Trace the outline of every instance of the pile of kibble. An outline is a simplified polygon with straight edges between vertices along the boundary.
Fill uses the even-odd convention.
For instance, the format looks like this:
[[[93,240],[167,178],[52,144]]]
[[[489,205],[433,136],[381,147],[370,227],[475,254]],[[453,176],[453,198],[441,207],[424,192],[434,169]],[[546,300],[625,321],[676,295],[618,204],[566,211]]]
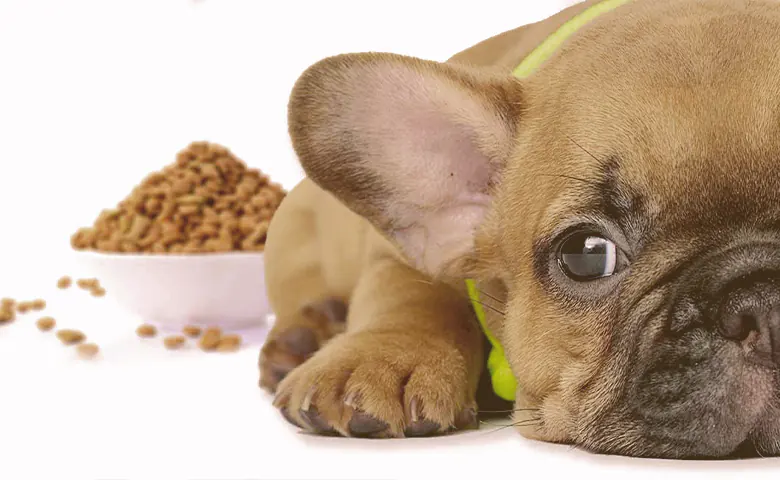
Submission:
[[[179,350],[185,346],[188,338],[197,340],[198,347],[205,352],[234,352],[239,350],[243,339],[237,334],[224,333],[219,327],[210,327],[204,328],[194,325],[184,326],[180,335],[168,335],[163,340],[163,345],[169,350]],[[47,306],[46,300],[38,299],[27,301],[19,301],[9,298],[2,298],[0,302],[0,326],[12,323],[21,315],[45,310]],[[87,337],[82,331],[73,329],[60,329],[55,332],[57,337],[64,346],[76,346],[79,356],[83,358],[94,358],[99,352],[98,344],[86,342]],[[78,279],[75,283],[80,289],[88,291],[92,296],[101,297],[105,295],[106,291],[101,285],[98,279],[92,278]],[[41,316],[36,322],[36,327],[43,332],[53,331],[57,326],[56,320],[50,316]],[[142,338],[152,338],[157,336],[157,328],[150,324],[143,324],[136,329],[136,334]],[[57,280],[57,288],[64,290],[69,289],[74,283],[71,277],[65,276]]]
[[[175,162],[149,175],[123,200],[114,208],[103,210],[91,226],[80,229],[70,237],[73,249],[113,253],[181,254],[215,253],[236,251],[263,252],[270,221],[287,192],[258,170],[250,168],[223,146],[207,142],[193,142],[177,154]],[[240,350],[241,336],[222,332],[218,327],[186,326],[179,335],[165,336],[162,344],[171,351],[183,348],[189,339],[196,340],[199,349],[209,352],[230,352]],[[20,315],[45,310],[46,302],[41,299],[22,301],[7,298],[0,300],[0,325],[12,323]],[[99,353],[98,345],[87,342],[87,336],[79,330],[58,329],[55,336],[65,345],[75,345],[81,357],[92,358]],[[57,288],[68,289],[74,285],[96,297],[102,297],[107,293],[96,278],[85,278],[74,281],[68,276],[58,279]],[[37,328],[44,332],[53,331],[58,325],[52,316],[42,316],[36,322]],[[154,325],[144,324],[135,331],[139,337],[150,338],[158,336]]]
[[[149,175],[115,208],[103,210],[92,226],[80,229],[71,237],[71,246],[78,250],[92,250],[104,252],[176,254],[213,253],[236,251],[260,251],[264,249],[269,222],[286,193],[280,185],[272,182],[258,170],[250,168],[223,146],[206,142],[194,142],[177,154],[175,162]]]

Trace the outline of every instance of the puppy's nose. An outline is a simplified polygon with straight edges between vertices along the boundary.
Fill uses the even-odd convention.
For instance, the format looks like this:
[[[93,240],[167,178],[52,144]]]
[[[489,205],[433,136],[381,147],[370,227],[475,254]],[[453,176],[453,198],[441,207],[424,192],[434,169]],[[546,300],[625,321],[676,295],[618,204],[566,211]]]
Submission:
[[[780,366],[780,286],[774,281],[755,281],[753,282],[738,282],[724,298],[717,320],[717,327],[720,335],[727,339],[739,342],[745,347],[749,359],[758,363],[771,367]]]

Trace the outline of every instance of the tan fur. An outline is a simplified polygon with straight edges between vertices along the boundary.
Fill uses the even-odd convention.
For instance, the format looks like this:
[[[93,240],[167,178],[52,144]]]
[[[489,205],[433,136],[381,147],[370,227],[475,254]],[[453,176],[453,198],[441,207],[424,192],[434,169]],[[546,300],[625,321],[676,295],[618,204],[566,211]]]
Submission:
[[[304,326],[317,332],[318,352],[289,361],[300,364],[277,385],[265,367],[262,382],[297,424],[311,428],[304,413],[312,405],[341,434],[350,435],[349,423],[354,412],[365,412],[389,424],[381,436],[402,436],[409,425],[423,417],[438,423],[442,433],[457,425],[464,411],[475,407],[478,382],[485,366],[482,339],[463,288],[463,278],[479,278],[486,294],[505,302],[506,317],[489,312],[489,324],[502,340],[519,384],[516,408],[538,409],[541,423],[520,430],[530,438],[599,448],[591,429],[616,396],[617,381],[607,374],[610,331],[598,309],[573,313],[545,292],[533,271],[534,242],[558,229],[580,202],[580,192],[558,174],[594,180],[593,158],[575,144],[600,158],[619,151],[630,183],[656,193],[650,207],[656,211],[685,211],[676,201],[689,192],[706,191],[701,171],[713,182],[730,182],[737,167],[721,167],[713,158],[738,148],[747,162],[755,152],[779,152],[780,68],[780,6],[772,2],[740,0],[637,0],[585,27],[530,79],[520,82],[508,74],[541,40],[596,0],[574,6],[545,21],[501,34],[458,54],[445,64],[383,54],[357,54],[327,59],[305,72],[292,94],[289,131],[308,177],[289,194],[271,224],[266,251],[268,291],[277,319],[260,363],[283,362],[278,340],[292,328]],[[416,94],[433,99],[433,108],[470,132],[465,150],[485,160],[486,184],[473,186],[476,200],[455,199],[446,184],[405,183],[423,175],[424,156],[399,168],[374,152],[374,147],[409,148],[397,130],[383,130],[395,108]],[[314,320],[303,309],[329,298],[341,298],[350,305],[345,327],[334,331],[322,315]],[[460,201],[474,208],[455,220],[478,228],[474,237],[458,232],[445,208]],[[627,452],[639,432],[614,429],[615,440]],[[395,86],[410,78],[417,82],[411,91]],[[682,161],[695,151],[700,163]],[[749,168],[771,170],[769,161]],[[483,218],[480,204],[489,199]],[[421,411],[411,412],[412,398]],[[396,88],[397,97],[382,96]]]

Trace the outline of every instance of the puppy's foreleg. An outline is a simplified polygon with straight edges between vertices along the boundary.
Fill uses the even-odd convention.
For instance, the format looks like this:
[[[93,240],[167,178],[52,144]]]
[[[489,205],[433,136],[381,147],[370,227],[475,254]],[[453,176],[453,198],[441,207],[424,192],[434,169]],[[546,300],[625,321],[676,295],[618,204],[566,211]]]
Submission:
[[[290,373],[279,385],[275,404],[297,425],[318,433],[365,437],[391,437],[432,435],[477,425],[475,395],[483,363],[482,338],[468,300],[450,286],[432,282],[420,273],[390,257],[375,261],[365,270],[351,299],[346,332],[333,339],[304,364]]]

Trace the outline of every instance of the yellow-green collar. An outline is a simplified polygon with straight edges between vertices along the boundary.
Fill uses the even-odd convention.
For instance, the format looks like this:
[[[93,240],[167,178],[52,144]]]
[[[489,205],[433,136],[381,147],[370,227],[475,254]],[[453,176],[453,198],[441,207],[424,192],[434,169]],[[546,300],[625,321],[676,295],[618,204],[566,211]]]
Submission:
[[[629,2],[631,0],[605,0],[590,7],[563,25],[530,53],[513,72],[516,77],[525,78],[532,74],[537,68],[553,55],[563,42],[592,20]],[[488,358],[488,366],[494,391],[499,397],[508,401],[514,401],[517,388],[516,380],[504,353],[502,346],[489,330],[486,323],[485,314],[479,299],[479,293],[474,280],[466,280],[469,294],[475,313],[486,336],[491,344],[492,348]]]

